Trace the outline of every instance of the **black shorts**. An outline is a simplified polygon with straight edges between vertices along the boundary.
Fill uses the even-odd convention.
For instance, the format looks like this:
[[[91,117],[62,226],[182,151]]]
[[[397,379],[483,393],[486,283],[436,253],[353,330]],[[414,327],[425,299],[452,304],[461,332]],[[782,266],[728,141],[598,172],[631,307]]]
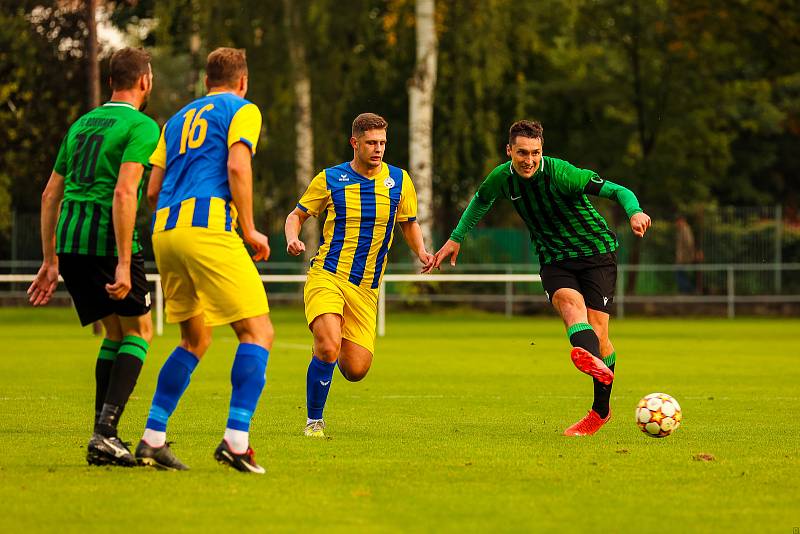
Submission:
[[[568,259],[542,265],[540,271],[541,280],[546,294],[550,301],[557,290],[563,288],[571,288],[581,293],[588,308],[610,314],[616,287],[617,266],[616,261],[616,253],[613,252],[586,257]]]
[[[125,317],[136,317],[148,313],[150,309],[150,294],[144,267],[144,260],[141,253],[132,255],[131,268],[131,290],[124,300],[112,300],[106,291],[105,284],[114,284],[117,261],[116,256],[99,256],[72,254],[59,254],[59,270],[68,291],[73,301],[81,323],[84,326],[113,314]]]

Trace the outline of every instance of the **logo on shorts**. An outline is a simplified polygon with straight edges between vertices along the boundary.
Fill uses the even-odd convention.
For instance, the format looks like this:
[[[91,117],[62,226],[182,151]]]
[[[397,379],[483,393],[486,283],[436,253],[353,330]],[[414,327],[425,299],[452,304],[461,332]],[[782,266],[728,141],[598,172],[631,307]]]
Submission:
[[[390,177],[387,177],[384,182],[385,187],[386,187],[389,189],[393,188],[396,185],[394,180]]]
[[[550,296],[548,291],[545,290],[544,292],[546,296],[547,299],[550,300]]]
[[[149,307],[151,304],[151,297],[149,291],[145,296],[145,306]]]
[[[609,298],[607,297],[603,297],[603,300],[604,306],[607,305]]]
[[[320,381],[320,385],[324,386],[328,386],[329,385],[331,381]]]
[[[519,200],[521,197],[521,195],[516,197],[513,196],[513,194],[510,198],[512,201]]]

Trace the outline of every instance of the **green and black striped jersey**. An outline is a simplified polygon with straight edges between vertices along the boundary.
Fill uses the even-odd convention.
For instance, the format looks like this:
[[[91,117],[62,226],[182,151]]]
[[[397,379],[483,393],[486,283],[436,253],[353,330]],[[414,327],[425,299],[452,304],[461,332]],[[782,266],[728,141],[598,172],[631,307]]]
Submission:
[[[605,221],[588,200],[587,193],[614,199],[622,204],[629,216],[642,211],[633,193],[623,187],[604,180],[593,171],[578,168],[565,161],[543,155],[540,167],[532,177],[525,179],[515,172],[511,161],[498,165],[485,179],[449,239],[460,243],[500,196],[508,199],[527,226],[532,243],[542,265],[567,259],[597,255],[615,251],[618,246],[616,236],[609,228]]]
[[[56,231],[56,252],[103,256],[116,256],[116,241],[113,227],[112,210],[113,197],[121,164],[125,162],[137,162],[149,167],[149,158],[156,146],[160,134],[158,124],[128,103],[111,101],[80,117],[70,128],[61,145],[53,171],[65,177],[64,195]],[[138,234],[134,229],[132,253],[141,251]],[[140,184],[139,197],[143,188]]]

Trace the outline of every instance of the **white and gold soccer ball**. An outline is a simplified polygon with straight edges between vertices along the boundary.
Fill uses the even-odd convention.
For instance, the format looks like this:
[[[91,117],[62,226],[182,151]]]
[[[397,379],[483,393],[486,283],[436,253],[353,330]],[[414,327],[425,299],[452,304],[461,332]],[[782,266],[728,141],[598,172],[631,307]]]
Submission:
[[[652,437],[665,437],[669,435],[679,427],[682,420],[682,413],[680,405],[674,398],[667,394],[663,393],[651,393],[640,400],[636,412],[636,416],[637,424],[644,433]]]

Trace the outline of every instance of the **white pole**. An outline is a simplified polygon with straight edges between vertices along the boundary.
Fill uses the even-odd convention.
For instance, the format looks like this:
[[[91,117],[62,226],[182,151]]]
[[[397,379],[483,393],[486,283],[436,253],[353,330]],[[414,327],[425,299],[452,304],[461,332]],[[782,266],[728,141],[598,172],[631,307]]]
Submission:
[[[735,316],[735,307],[734,296],[735,288],[734,269],[732,265],[729,265],[727,269],[727,314],[729,319],[733,319]]]
[[[379,288],[378,303],[378,323],[377,328],[379,337],[383,337],[385,334],[385,300],[386,282],[382,280]]]
[[[155,299],[156,309],[156,332],[158,336],[163,335],[163,289],[162,289],[160,276],[155,282],[155,291],[156,295]]]

